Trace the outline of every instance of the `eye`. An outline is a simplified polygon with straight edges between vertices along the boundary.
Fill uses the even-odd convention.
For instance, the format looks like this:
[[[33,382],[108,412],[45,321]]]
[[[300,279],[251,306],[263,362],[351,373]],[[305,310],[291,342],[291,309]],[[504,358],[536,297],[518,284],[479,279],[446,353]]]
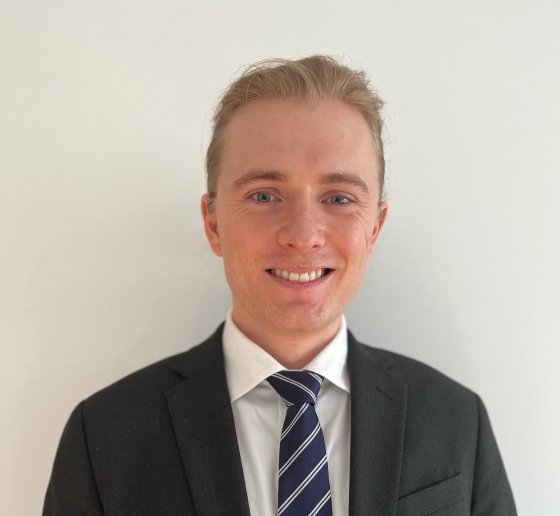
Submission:
[[[251,198],[260,203],[268,203],[272,201],[275,197],[270,193],[266,192],[258,192],[252,195],[251,194]]]
[[[351,201],[346,197],[341,195],[335,195],[330,197],[329,198],[329,202],[333,204],[345,204]]]

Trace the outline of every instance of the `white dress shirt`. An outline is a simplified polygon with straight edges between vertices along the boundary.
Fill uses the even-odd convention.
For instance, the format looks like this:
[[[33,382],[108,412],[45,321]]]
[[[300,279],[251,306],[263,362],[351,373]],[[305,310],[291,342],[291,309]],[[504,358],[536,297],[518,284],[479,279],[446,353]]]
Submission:
[[[264,350],[245,336],[233,322],[230,309],[223,332],[223,345],[227,380],[249,503],[250,511],[253,516],[277,516],[278,471],[280,436],[287,409],[284,402],[268,382],[267,377],[285,368]],[[349,503],[350,419],[350,382],[347,364],[347,335],[346,322],[343,315],[338,334],[304,369],[317,373],[325,378],[319,393],[315,406],[324,436],[328,460],[333,516],[347,516]]]

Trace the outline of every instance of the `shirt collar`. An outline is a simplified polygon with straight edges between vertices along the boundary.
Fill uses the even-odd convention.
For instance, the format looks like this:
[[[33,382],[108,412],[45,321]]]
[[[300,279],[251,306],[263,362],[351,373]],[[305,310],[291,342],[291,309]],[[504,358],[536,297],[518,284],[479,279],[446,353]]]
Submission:
[[[285,369],[281,364],[259,346],[243,334],[235,324],[232,318],[232,309],[227,316],[222,336],[226,373],[231,403],[235,401],[271,375]],[[326,347],[312,360],[303,369],[319,374],[346,392],[350,393],[350,382],[347,364],[347,327],[344,315],[342,315],[340,327],[336,335]]]

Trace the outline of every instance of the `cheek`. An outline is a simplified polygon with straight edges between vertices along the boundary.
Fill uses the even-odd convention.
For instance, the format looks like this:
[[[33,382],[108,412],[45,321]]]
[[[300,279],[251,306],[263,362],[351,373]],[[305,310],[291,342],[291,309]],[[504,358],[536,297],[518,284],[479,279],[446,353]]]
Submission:
[[[333,224],[331,233],[333,241],[348,262],[358,262],[367,260],[370,252],[370,238],[373,228],[361,217],[356,215],[349,217],[345,220]]]
[[[255,262],[260,254],[261,248],[266,239],[270,239],[270,228],[260,217],[247,216],[243,217],[231,217],[223,226],[223,230],[221,236],[225,266],[236,267],[238,274],[240,269],[246,268],[247,264]]]

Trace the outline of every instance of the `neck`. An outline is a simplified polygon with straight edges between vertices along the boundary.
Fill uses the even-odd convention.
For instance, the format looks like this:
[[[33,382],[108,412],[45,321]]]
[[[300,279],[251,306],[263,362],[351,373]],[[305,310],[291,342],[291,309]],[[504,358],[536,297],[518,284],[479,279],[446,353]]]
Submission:
[[[295,332],[263,327],[243,317],[233,309],[232,317],[233,321],[242,333],[265,351],[287,369],[302,369],[322,351],[332,340],[339,330],[342,316],[320,328],[305,332]]]

